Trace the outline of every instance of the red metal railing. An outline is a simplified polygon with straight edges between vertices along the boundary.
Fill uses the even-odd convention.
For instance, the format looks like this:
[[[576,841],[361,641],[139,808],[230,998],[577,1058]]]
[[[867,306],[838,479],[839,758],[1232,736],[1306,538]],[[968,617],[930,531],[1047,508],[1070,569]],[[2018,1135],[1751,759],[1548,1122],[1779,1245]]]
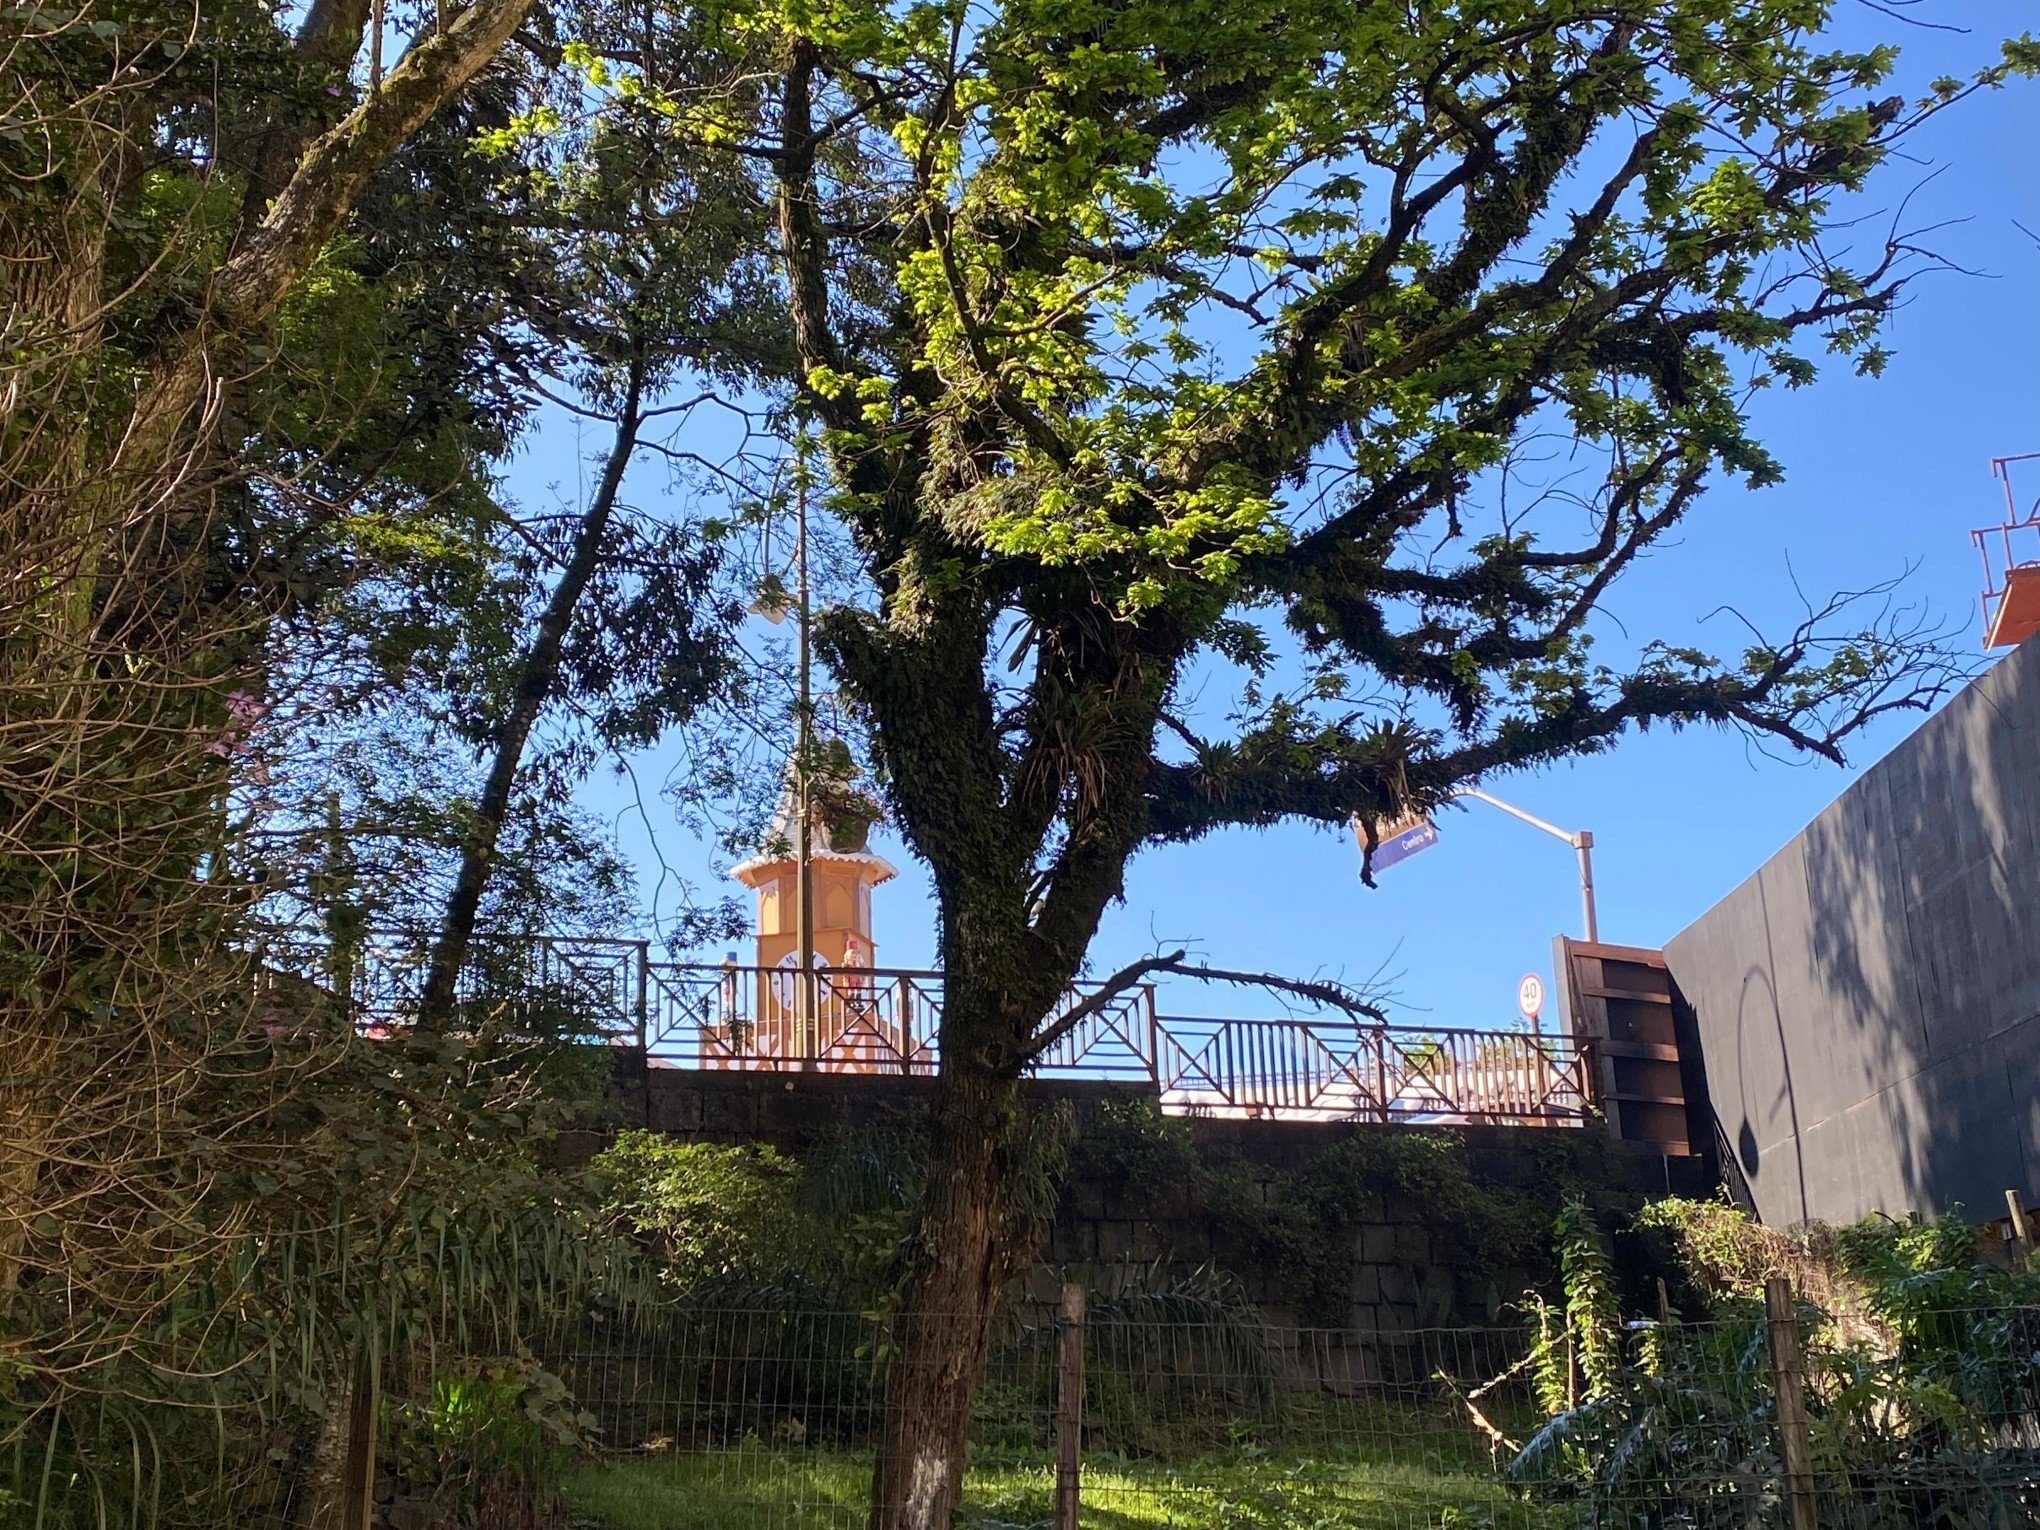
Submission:
[[[1577,1125],[1593,1114],[1590,1065],[1585,1044],[1570,1037],[1507,1031],[1398,1027],[1334,1018],[1208,1018],[1160,1015],[1153,988],[1143,984],[1096,1008],[1053,1044],[1031,1070],[1038,1077],[1110,1080],[1151,1087],[1168,1113],[1244,1119]],[[461,987],[469,1002],[566,1018],[576,1029],[640,1048],[653,1066],[722,1071],[795,1071],[850,1075],[930,1076],[938,1070],[942,974],[914,969],[795,969],[653,961],[647,941],[541,937],[481,945]],[[374,937],[353,948],[337,971],[331,954],[312,948],[270,954],[270,966],[306,976],[324,966],[327,986],[346,989],[364,1026],[395,1029],[408,1023],[422,980],[424,942],[403,935]]]
[[[1591,1075],[1584,1047],[1571,1038],[1519,1032],[1406,1028],[1335,1020],[1259,1019],[1188,1020],[1166,1017],[1158,1020],[1157,1082],[1164,1107],[1174,1113],[1256,1118],[1557,1124],[1584,1121],[1591,1113]]]
[[[2001,525],[1971,531],[1971,538],[1981,557],[1985,579],[1982,600],[1984,643],[1987,648],[2018,642],[2040,627],[2040,533],[2040,499],[2022,508],[2014,484],[2014,466],[2040,462],[2040,452],[1992,459],[1992,474],[2003,483],[2007,516]],[[2027,492],[2032,492],[2032,481],[2040,475],[2027,468]]]

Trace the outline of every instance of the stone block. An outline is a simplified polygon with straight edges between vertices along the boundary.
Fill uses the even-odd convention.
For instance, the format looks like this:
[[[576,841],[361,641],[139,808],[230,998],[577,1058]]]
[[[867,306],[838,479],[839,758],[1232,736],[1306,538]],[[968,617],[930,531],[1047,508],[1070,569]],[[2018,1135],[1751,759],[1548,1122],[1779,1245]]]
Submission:
[[[749,1091],[727,1090],[711,1088],[703,1090],[701,1098],[701,1129],[712,1137],[742,1140],[756,1135],[761,1124],[755,1095]]]
[[[1091,1180],[1073,1180],[1065,1189],[1065,1199],[1076,1216],[1096,1218],[1106,1215],[1107,1188],[1102,1184]]]
[[[1096,1223],[1097,1257],[1103,1263],[1124,1263],[1135,1257],[1137,1245],[1135,1224],[1127,1221],[1109,1220]]]
[[[1500,1283],[1476,1273],[1462,1273],[1457,1280],[1457,1312],[1470,1321],[1482,1324],[1492,1324],[1498,1320],[1504,1303]]]
[[[1059,1220],[1051,1226],[1042,1255],[1044,1265],[1064,1265],[1083,1262],[1091,1256],[1083,1244],[1087,1223]]]
[[[1297,1369],[1302,1374],[1315,1380],[1319,1387],[1337,1394],[1356,1395],[1376,1385],[1380,1379],[1380,1368],[1374,1345],[1352,1341],[1346,1335],[1339,1335],[1336,1342],[1317,1347],[1307,1356],[1298,1357]]]
[[[1410,1304],[1391,1301],[1385,1301],[1376,1308],[1376,1330],[1383,1334],[1410,1334],[1419,1327],[1416,1309]]]
[[[1425,1327],[1439,1327],[1451,1325],[1456,1315],[1455,1284],[1450,1273],[1432,1271],[1427,1278],[1417,1282],[1419,1319]]]
[[[700,1089],[656,1080],[651,1088],[649,1118],[651,1128],[656,1131],[675,1134],[691,1134],[701,1131],[703,1124],[703,1099]]]

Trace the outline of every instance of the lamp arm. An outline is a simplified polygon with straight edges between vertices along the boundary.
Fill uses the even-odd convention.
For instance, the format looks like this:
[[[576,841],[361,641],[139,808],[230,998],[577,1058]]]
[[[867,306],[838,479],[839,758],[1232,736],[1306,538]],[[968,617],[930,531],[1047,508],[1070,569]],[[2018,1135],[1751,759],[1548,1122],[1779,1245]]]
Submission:
[[[1475,798],[1579,849],[1582,838],[1590,846],[1592,842],[1591,834],[1566,830],[1477,788],[1462,788],[1452,793],[1453,798],[1466,797]]]
[[[1589,944],[1598,944],[1598,922],[1591,856],[1594,840],[1592,832],[1566,830],[1479,789],[1468,787],[1452,792],[1453,798],[1470,797],[1486,803],[1566,843],[1577,852],[1578,857],[1585,938]]]

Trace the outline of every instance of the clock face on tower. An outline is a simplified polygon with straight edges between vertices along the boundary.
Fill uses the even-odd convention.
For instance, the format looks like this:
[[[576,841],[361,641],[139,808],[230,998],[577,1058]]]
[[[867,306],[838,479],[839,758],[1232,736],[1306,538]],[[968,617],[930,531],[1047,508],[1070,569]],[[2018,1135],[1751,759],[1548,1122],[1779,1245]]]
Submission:
[[[789,951],[776,963],[778,971],[771,980],[775,1000],[782,1006],[791,1007],[794,1001],[795,989],[794,974],[800,966],[798,951]],[[825,973],[831,965],[818,951],[814,957],[813,967],[819,973]]]

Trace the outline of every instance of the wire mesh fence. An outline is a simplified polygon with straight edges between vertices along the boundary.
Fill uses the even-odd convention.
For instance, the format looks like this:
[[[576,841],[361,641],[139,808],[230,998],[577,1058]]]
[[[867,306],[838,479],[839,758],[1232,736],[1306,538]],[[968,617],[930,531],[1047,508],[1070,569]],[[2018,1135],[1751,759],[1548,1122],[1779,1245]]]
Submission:
[[[1188,1318],[1130,1299],[1097,1302],[1081,1321],[1082,1405],[1075,1411],[1085,1526],[1434,1525],[1446,1509],[1506,1505],[1489,1444],[1458,1398],[1464,1389],[1506,1373],[1526,1348],[1522,1330],[1430,1330],[1385,1336]],[[756,1311],[675,1312],[656,1325],[584,1333],[559,1365],[619,1461],[579,1497],[591,1518],[682,1526],[862,1526],[868,1514],[871,1472],[897,1357],[891,1323],[869,1314]],[[1053,1307],[1027,1302],[1009,1311],[994,1339],[973,1412],[962,1524],[1053,1525],[1058,1429],[1072,1421],[1062,1389],[1068,1329]],[[1521,1383],[1491,1405],[1511,1417],[1529,1403]]]
[[[1386,1530],[1439,1525],[1779,1527],[1788,1530],[2040,1525],[2040,1310],[1940,1311],[1898,1321],[1787,1310],[1789,1339],[1760,1311],[1714,1322],[1631,1325],[1606,1348],[1532,1325],[1389,1331],[1318,1328],[1179,1311],[1136,1295],[1094,1300],[1076,1328],[1051,1305],[1020,1303],[999,1324],[975,1406],[959,1526],[976,1527]],[[878,1315],[765,1310],[669,1311],[655,1323],[581,1332],[555,1363],[591,1414],[610,1454],[575,1481],[575,1507],[591,1523],[696,1529],[863,1526],[898,1353],[893,1323]],[[1078,1510],[1057,1509],[1058,1450],[1079,1463]],[[1794,1366],[1803,1408],[1781,1407],[1781,1359]]]

